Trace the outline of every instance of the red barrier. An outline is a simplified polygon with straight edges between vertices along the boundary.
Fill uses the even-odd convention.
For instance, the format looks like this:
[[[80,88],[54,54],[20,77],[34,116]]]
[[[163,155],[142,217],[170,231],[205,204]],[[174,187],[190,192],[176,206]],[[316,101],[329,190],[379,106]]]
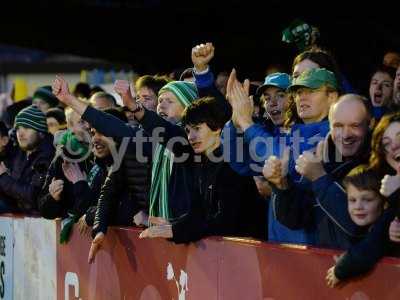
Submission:
[[[353,280],[341,288],[330,289],[326,287],[325,280],[326,271],[333,263],[333,255],[338,252],[321,249],[308,249],[269,244],[256,241],[224,238],[209,238],[190,245],[177,245],[161,239],[153,240],[139,240],[137,235],[141,232],[137,229],[113,228],[108,233],[104,247],[98,254],[94,264],[88,265],[87,259],[90,242],[75,232],[67,245],[58,245],[57,253],[58,269],[58,285],[57,289],[58,299],[94,299],[98,300],[123,299],[173,299],[177,300],[190,299],[261,299],[265,300],[296,299],[342,299],[347,300],[400,299],[400,259],[385,258],[369,276]]]

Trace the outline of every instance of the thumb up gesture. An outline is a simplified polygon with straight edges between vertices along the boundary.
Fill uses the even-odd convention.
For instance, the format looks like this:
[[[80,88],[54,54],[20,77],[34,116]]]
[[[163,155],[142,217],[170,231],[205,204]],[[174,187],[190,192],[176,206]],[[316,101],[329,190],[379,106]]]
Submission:
[[[318,143],[317,148],[315,153],[309,151],[305,151],[300,155],[296,161],[296,165],[295,168],[298,173],[306,178],[311,181],[314,181],[326,174],[322,164],[325,151],[325,143],[326,142],[322,141]]]
[[[286,148],[281,159],[279,159],[275,156],[270,156],[265,162],[263,169],[263,174],[266,179],[280,189],[287,189],[287,182],[286,178],[288,171],[288,165],[289,161],[290,149]]]

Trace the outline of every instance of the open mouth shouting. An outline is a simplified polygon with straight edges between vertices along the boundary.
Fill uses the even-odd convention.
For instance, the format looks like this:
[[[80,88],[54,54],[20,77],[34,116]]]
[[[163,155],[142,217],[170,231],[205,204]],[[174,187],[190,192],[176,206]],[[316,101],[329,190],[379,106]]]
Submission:
[[[373,101],[376,104],[374,105],[379,105],[379,106],[383,105],[383,94],[380,92],[376,92],[375,94],[374,92]]]

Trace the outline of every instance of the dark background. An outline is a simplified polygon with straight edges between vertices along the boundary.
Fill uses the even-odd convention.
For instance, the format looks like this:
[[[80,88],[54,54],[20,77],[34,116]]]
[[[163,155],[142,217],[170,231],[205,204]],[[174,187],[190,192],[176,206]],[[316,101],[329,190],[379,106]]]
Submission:
[[[102,58],[115,62],[128,63],[139,73],[161,73],[190,66],[190,52],[192,47],[201,42],[212,41],[217,49],[212,67],[217,71],[236,67],[240,75],[249,77],[253,80],[262,80],[266,67],[273,63],[281,63],[290,70],[290,65],[297,52],[295,48],[281,42],[281,32],[294,18],[299,18],[320,29],[321,43],[334,54],[342,71],[359,91],[364,92],[372,68],[381,61],[385,51],[389,49],[400,50],[399,18],[397,5],[389,2],[353,3],[349,1],[288,2],[282,1],[209,1],[166,1],[162,0],[134,1],[88,0],[80,1],[72,0],[67,3],[52,1],[36,1],[29,3],[17,0],[1,8],[1,28],[0,43],[38,49],[58,53],[69,53],[84,56]]]

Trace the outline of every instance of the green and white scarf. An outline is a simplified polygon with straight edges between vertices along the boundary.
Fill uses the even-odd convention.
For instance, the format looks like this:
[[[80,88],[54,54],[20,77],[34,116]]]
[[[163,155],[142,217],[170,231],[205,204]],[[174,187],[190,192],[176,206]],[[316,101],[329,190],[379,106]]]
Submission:
[[[149,212],[150,216],[162,217],[168,220],[171,218],[171,213],[169,209],[168,202],[168,190],[170,175],[171,175],[174,158],[174,154],[170,151],[164,146],[159,143],[156,148],[155,153],[153,164],[151,180],[150,199],[150,203]]]
[[[152,166],[152,175],[151,180],[149,214],[150,216],[161,217],[171,221],[174,216],[172,216],[168,203],[168,188],[174,160],[174,156],[172,152],[168,150],[165,146],[158,144],[155,153]],[[198,98],[198,92],[195,84],[184,81],[174,81],[168,83],[159,91],[159,95],[168,91],[174,94],[181,105],[185,108],[191,104],[194,100]]]

